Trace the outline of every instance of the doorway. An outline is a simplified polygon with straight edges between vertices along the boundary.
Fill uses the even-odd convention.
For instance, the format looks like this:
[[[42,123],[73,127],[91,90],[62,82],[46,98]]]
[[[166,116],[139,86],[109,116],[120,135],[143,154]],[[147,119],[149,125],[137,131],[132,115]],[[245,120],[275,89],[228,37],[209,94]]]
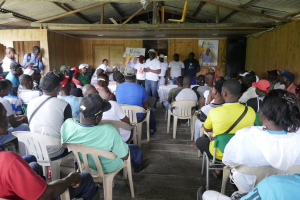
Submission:
[[[143,40],[143,48],[147,49],[146,50],[145,57],[147,60],[149,57],[148,52],[150,49],[154,49],[156,52],[157,59],[160,54],[164,54],[166,60],[169,60],[167,59],[168,53],[168,40]]]

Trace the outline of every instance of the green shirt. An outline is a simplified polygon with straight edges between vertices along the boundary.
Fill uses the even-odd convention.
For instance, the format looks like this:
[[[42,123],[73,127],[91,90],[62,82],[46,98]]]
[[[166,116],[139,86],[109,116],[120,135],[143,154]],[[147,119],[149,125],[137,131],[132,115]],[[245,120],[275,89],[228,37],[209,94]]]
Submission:
[[[169,91],[168,96],[169,97],[171,97],[171,102],[174,100],[172,99],[174,91],[179,89],[183,89],[183,87],[176,87],[174,88],[173,88]]]
[[[80,73],[79,72],[79,77],[76,79],[79,80],[82,84],[83,86],[90,83],[90,81],[89,76],[85,73],[86,74]]]
[[[69,119],[64,122],[61,128],[61,143],[66,142],[71,143],[82,144],[91,147],[106,151],[110,151],[119,157],[115,159],[109,159],[99,156],[104,173],[109,173],[114,171],[124,166],[124,162],[121,158],[125,157],[128,154],[129,148],[127,144],[123,142],[118,131],[113,126],[108,124],[104,125],[84,125],[80,123],[73,119]],[[97,171],[96,165],[92,157],[93,156],[88,155],[88,159],[89,165],[92,170]],[[80,156],[81,163],[83,161],[81,154]]]

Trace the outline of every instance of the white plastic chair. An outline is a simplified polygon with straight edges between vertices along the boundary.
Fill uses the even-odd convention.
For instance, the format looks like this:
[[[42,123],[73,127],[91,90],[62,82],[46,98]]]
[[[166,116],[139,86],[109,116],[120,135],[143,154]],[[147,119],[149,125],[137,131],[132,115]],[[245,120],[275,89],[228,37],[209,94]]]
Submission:
[[[70,198],[69,189],[67,189],[64,193],[60,195],[61,199],[62,200],[70,200]]]
[[[256,180],[254,184],[252,189],[260,182],[265,178],[272,175],[283,174],[292,174],[299,173],[300,171],[300,166],[295,165],[286,171],[284,171],[274,168],[270,166],[250,167],[249,167],[245,165],[238,165],[236,166],[225,166],[223,169],[223,175],[221,191],[222,194],[225,194],[226,187],[229,177],[231,178],[231,174],[230,172],[233,168],[237,170],[238,172],[246,174],[254,175],[256,176]],[[236,183],[236,185],[239,190],[240,191],[245,192],[247,191],[243,191]]]
[[[63,158],[54,161],[50,161],[47,149],[47,147],[52,146],[61,146],[61,142],[59,139],[37,133],[35,133],[24,131],[20,131],[16,132],[11,133],[18,138],[18,140],[24,143],[26,148],[26,153],[34,155],[37,159],[37,161],[43,168],[45,178],[47,175],[48,166],[51,166],[51,173],[52,181],[60,179],[60,165]]]
[[[133,127],[130,125],[122,121],[110,120],[101,120],[100,124],[110,124],[114,126],[119,133],[120,133],[120,128],[125,129],[123,130],[131,131],[133,129],[134,133],[133,131],[133,137],[132,139],[134,144],[137,144],[137,137],[136,130],[135,126]]]
[[[79,144],[66,143],[62,143],[64,147],[69,149],[69,151],[73,151],[77,159],[79,166],[80,171],[83,172],[83,169],[87,172],[91,174],[95,182],[101,182],[103,183],[104,193],[104,199],[107,200],[112,200],[112,188],[113,180],[116,174],[122,169],[123,169],[123,178],[126,179],[128,174],[128,176],[131,194],[132,199],[133,198],[135,197],[132,176],[131,166],[131,162],[130,153],[128,159],[124,161],[124,166],[111,173],[104,174],[99,156],[101,156],[110,159],[114,159],[118,157],[114,154],[114,153],[94,148]],[[91,171],[87,158],[88,154],[92,156],[97,168],[97,172]],[[83,163],[80,162],[79,152],[82,155]]]
[[[171,117],[171,114],[174,118],[173,123],[173,139],[176,139],[177,123],[177,119],[187,119],[192,120],[193,115],[192,114],[192,110],[197,104],[197,102],[196,101],[192,101],[188,100],[190,101],[178,101],[172,102],[169,106],[168,113],[167,132],[168,133],[169,133],[169,129]],[[177,107],[178,109],[178,115],[174,115],[171,110],[172,107]],[[190,123],[191,129],[191,134],[193,138],[194,130],[194,123]]]
[[[141,147],[142,128],[143,121],[147,123],[147,140],[149,143],[150,139],[150,130],[149,132],[150,126],[150,112],[148,109],[147,111],[143,108],[139,106],[137,106],[122,104],[124,105],[120,105],[121,107],[124,111],[126,115],[130,120],[131,124],[136,125],[138,138],[138,145]],[[141,122],[137,123],[137,118],[136,114],[138,113],[147,113],[147,115],[145,119]]]
[[[149,108],[151,108],[153,110],[155,104],[156,98],[151,96],[148,96],[148,104]]]

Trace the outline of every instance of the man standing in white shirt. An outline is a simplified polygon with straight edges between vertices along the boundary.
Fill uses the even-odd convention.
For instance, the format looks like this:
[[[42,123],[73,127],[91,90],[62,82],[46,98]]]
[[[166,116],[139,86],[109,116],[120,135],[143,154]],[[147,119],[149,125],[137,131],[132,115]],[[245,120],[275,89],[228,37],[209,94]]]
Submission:
[[[15,63],[18,64],[19,62],[19,55],[17,54],[16,53],[14,48],[10,47],[9,47],[7,48],[6,49],[6,55],[3,60],[2,63],[3,61],[2,67],[4,72],[10,72],[10,65],[11,63]]]
[[[145,62],[145,57],[142,55],[141,55],[137,58],[139,58],[139,62],[138,63],[137,62],[135,66],[136,74],[137,84],[142,85],[145,89],[145,74],[144,70],[145,66],[144,60]]]
[[[165,79],[167,75],[168,65],[167,61],[163,58],[166,57],[162,54],[160,54],[159,57],[160,65],[161,69],[161,73],[159,75],[159,80],[158,85],[165,85],[165,81],[166,83]]]
[[[103,59],[103,60],[102,64],[98,66],[93,75],[91,79],[91,84],[93,85],[97,84],[97,77],[98,75],[103,73],[104,74],[106,73],[108,64],[108,60],[107,59]]]
[[[149,59],[147,59],[146,64],[144,70],[145,73],[146,71],[145,82],[145,88],[148,95],[149,97],[152,93],[153,98],[154,96],[157,101],[157,83],[159,79],[159,76],[157,76],[161,73],[161,69],[159,60],[155,58],[155,50],[153,49],[151,49],[148,51],[149,55]],[[156,109],[156,102],[155,100],[154,109]]]
[[[185,67],[183,62],[181,61],[179,61],[179,54],[174,54],[174,60],[170,62],[168,68],[169,68],[168,71],[169,79],[173,81],[171,82],[175,85],[176,85],[176,81],[179,76],[183,76],[184,74],[184,69]]]

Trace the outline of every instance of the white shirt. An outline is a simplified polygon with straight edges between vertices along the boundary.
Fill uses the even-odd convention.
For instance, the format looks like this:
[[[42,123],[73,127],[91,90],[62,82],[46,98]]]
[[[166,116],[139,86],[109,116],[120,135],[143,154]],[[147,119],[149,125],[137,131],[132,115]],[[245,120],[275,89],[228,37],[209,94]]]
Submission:
[[[127,67],[134,68],[136,67],[134,66],[138,63],[135,63],[132,61],[128,63],[127,66]]]
[[[187,88],[185,88],[181,90],[178,94],[175,99],[177,101],[190,100],[194,101],[198,101],[197,95],[196,95],[195,91],[191,90],[193,89]],[[177,115],[178,115],[178,107],[175,107],[175,109],[173,111],[174,114]]]
[[[241,97],[240,96],[239,102],[244,103],[246,103],[249,99],[254,98],[255,98],[259,95],[256,94],[256,88],[253,86],[252,86],[246,90]]]
[[[2,65],[3,71],[6,72],[10,72],[10,64],[13,63],[18,63],[13,59],[11,59],[6,56],[5,56],[2,62],[3,62]]]
[[[261,126],[250,126],[237,131],[235,135],[229,142],[226,146],[224,152],[223,158],[222,160],[224,164],[231,166],[238,165],[242,164],[250,167],[269,166],[285,171],[289,169],[292,165],[300,165],[300,130],[294,133],[280,134],[271,134]],[[244,190],[250,192],[254,182],[256,178],[252,175],[239,173],[235,170],[232,170],[234,181]]]
[[[135,66],[136,71],[137,69],[136,79],[139,80],[145,80],[145,74],[144,69],[145,67],[145,63],[141,64],[142,63],[137,63]]]
[[[161,72],[159,75],[160,77],[164,77],[168,68],[168,64],[166,60],[163,61],[165,62],[160,62]]]
[[[105,112],[103,112],[102,120],[111,120],[120,121],[126,116],[125,113],[120,106],[116,101],[111,101],[110,99],[109,103],[111,104],[111,109]],[[123,141],[123,142],[127,142],[130,137],[131,133],[131,131],[125,130],[121,128],[120,129],[120,135]]]
[[[161,69],[160,65],[160,61],[158,59],[154,58],[153,60],[147,59],[146,63],[145,64],[145,68],[149,68],[148,67],[152,70],[156,70]],[[158,75],[158,74],[151,72],[146,72],[145,79],[148,80],[153,81],[157,81],[159,80]]]
[[[284,84],[280,84],[280,82],[278,82],[274,85],[274,89],[280,89],[284,90],[285,89],[285,85]]]
[[[101,65],[97,67],[97,68],[92,76],[91,81],[92,86],[93,84],[97,84],[97,79],[96,81],[97,77],[97,73],[98,69],[103,69],[106,73],[107,69],[107,66],[105,64],[101,64]]]
[[[0,97],[0,103],[3,105],[7,112],[6,115],[7,117],[13,115],[14,113],[12,109],[12,106],[8,100],[4,98]]]
[[[175,62],[174,60],[170,62],[168,67],[171,68],[171,76],[172,78],[181,76],[181,69],[185,67],[183,62],[181,61],[176,62],[176,60]]]
[[[35,90],[22,89],[18,91],[18,96],[22,102],[22,104],[28,104],[30,101],[31,100],[42,95],[43,94],[39,91]]]

